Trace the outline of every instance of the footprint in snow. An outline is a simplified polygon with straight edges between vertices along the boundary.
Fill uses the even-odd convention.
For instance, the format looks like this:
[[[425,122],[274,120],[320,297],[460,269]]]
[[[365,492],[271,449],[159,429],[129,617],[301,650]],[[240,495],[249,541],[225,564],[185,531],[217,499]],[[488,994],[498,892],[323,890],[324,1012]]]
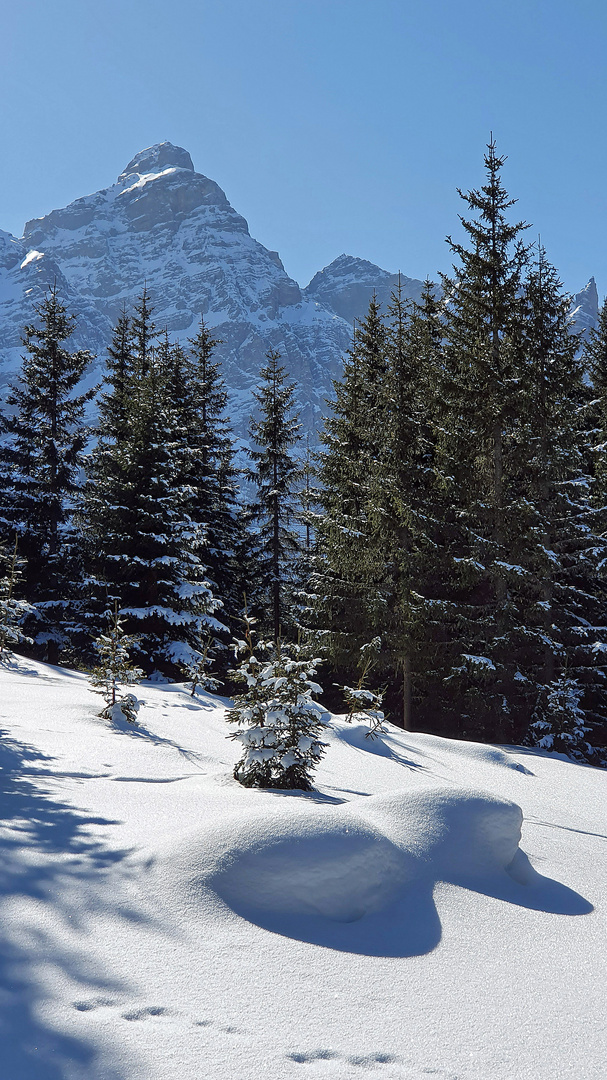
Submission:
[[[150,1017],[153,1017],[165,1015],[170,1015],[170,1010],[160,1006],[149,1006],[121,1014],[121,1018],[130,1021],[135,1021],[144,1020]]]
[[[101,1008],[114,1006],[116,1003],[110,999],[100,998],[95,999],[81,1000],[73,1002],[72,1005],[74,1009],[80,1012],[89,1012]]]
[[[329,1049],[319,1049],[305,1052],[293,1052],[286,1055],[288,1059],[300,1064],[310,1064],[317,1061],[341,1059],[350,1065],[362,1068],[374,1068],[379,1065],[392,1064],[402,1060],[396,1056],[388,1053],[381,1052],[345,1057]]]
[[[233,1034],[244,1034],[247,1032],[243,1029],[232,1025],[217,1027],[212,1020],[206,1019],[201,1020],[194,1020],[193,1023],[195,1027],[208,1027],[212,1026],[222,1033]]]

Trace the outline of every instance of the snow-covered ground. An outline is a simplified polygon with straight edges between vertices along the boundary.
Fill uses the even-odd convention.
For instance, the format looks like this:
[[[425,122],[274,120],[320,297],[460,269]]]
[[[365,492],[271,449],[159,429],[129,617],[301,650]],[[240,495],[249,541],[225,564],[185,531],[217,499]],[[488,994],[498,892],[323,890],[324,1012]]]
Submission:
[[[202,695],[193,701],[181,687],[144,685],[138,726],[114,726],[96,716],[102,704],[82,675],[20,659],[0,670],[1,915],[0,920],[1,1080],[312,1080],[367,1077],[385,1080],[605,1080],[607,773],[537,752],[494,748],[391,730],[380,740],[366,741],[363,729],[334,720],[315,792],[308,795],[245,790],[230,775],[239,748],[228,739],[222,700]]]

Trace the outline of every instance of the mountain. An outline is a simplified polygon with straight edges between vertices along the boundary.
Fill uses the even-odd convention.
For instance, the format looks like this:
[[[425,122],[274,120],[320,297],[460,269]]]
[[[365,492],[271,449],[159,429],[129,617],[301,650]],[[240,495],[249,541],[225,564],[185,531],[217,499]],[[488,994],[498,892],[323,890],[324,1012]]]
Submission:
[[[112,328],[124,305],[131,308],[146,282],[158,328],[185,342],[196,334],[201,313],[221,342],[218,352],[230,392],[233,423],[238,433],[245,436],[251,407],[251,392],[268,348],[278,349],[296,385],[304,430],[317,429],[333,379],[341,373],[341,358],[350,344],[353,319],[363,317],[374,290],[385,309],[398,276],[364,260],[343,254],[315,276],[304,290],[287,274],[278,255],[251,237],[245,219],[234,210],[219,185],[195,170],[188,151],[167,141],[141,151],[132,159],[113,185],[27,223],[21,240],[0,231],[0,387],[20,369],[22,327],[35,318],[34,306],[54,282],[69,311],[77,315],[74,346],[90,348],[99,358],[87,377],[90,385],[99,380]],[[593,282],[576,297],[578,318],[585,330],[596,317],[596,287]],[[418,300],[423,282],[402,276],[403,295]]]
[[[364,317],[374,292],[385,312],[390,302],[391,294],[398,284],[399,275],[390,273],[365,260],[342,254],[328,266],[316,274],[303,292],[304,296],[315,301],[344,320],[352,327],[353,322]],[[401,286],[404,297],[420,302],[424,282],[401,275]]]
[[[219,185],[196,171],[187,150],[165,142],[143,150],[132,159],[113,185],[27,223],[22,240],[0,232],[0,382],[5,383],[21,365],[21,328],[34,317],[34,306],[54,281],[65,304],[78,316],[73,344],[96,351],[98,360],[88,382],[98,381],[111,330],[124,304],[131,308],[146,281],[157,326],[183,341],[195,336],[201,313],[222,342],[219,351],[230,392],[234,423],[244,434],[251,406],[250,392],[268,348],[278,348],[297,385],[304,429],[317,427],[323,406],[351,338],[350,308],[362,317],[375,281],[387,296],[393,276],[369,263],[341,256],[304,291],[286,272],[278,255],[251,238],[245,219],[233,209]],[[323,286],[330,280],[333,286],[324,300]],[[347,279],[344,275],[344,259],[351,265]]]
[[[599,306],[598,290],[593,276],[583,290],[572,297],[572,304],[570,314],[576,330],[582,337],[586,337],[591,329],[595,328],[598,322]]]
[[[277,254],[266,249],[250,236],[246,221],[232,208],[218,184],[195,171],[188,152],[165,142],[139,153],[127,166],[114,185],[26,224],[22,241],[2,234],[2,277],[0,281],[1,352],[5,377],[19,365],[19,339],[22,325],[32,318],[32,306],[54,279],[69,308],[78,315],[75,343],[89,347],[101,357],[123,303],[131,307],[146,281],[158,327],[183,340],[195,335],[201,313],[222,340],[221,353],[238,426],[244,427],[249,409],[249,393],[268,347],[278,348],[299,383],[306,427],[314,424],[350,333],[344,321],[302,295],[299,287],[286,273]]]

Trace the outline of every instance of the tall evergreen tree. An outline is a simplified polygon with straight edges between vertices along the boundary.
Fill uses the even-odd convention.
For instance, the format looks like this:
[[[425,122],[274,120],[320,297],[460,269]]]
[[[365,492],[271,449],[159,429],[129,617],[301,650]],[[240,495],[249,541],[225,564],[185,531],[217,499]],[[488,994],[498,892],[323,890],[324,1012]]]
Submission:
[[[607,561],[605,509],[593,500],[593,479],[589,472],[587,418],[592,408],[577,336],[571,333],[570,298],[564,294],[557,273],[547,260],[540,244],[536,264],[526,284],[527,313],[524,342],[527,361],[531,408],[520,434],[525,445],[524,483],[527,505],[535,508],[527,554],[531,584],[526,624],[528,645],[535,644],[533,663],[529,675],[535,699],[533,731],[539,732],[556,717],[552,705],[562,697],[563,681],[586,713],[589,741],[605,745],[607,709],[605,583],[601,568]]]
[[[176,385],[182,381],[184,358],[180,349],[175,350],[166,338],[152,348],[154,338],[150,307],[144,292],[136,312],[140,327],[134,331],[126,378],[129,400],[128,432],[121,433],[112,404],[120,405],[123,383],[114,376],[114,357],[110,357],[111,389],[106,396],[100,424],[99,441],[90,462],[86,529],[91,553],[92,587],[99,604],[110,610],[117,600],[128,634],[134,637],[133,654],[146,674],[175,678],[197,661],[208,631],[217,625],[212,613],[218,607],[207,581],[203,555],[204,529],[192,516],[192,490],[189,482],[194,451],[188,444],[188,432],[183,430]]]
[[[238,498],[238,473],[234,463],[233,439],[226,411],[228,397],[219,362],[215,359],[215,350],[221,342],[213,337],[201,316],[198,334],[189,343],[190,347],[187,386],[189,402],[183,416],[190,446],[196,451],[195,466],[191,480],[193,495],[192,517],[205,525],[205,559],[213,592],[222,599],[226,621],[233,627],[234,621],[241,613],[242,587],[237,552],[241,539],[242,523]]]
[[[439,495],[435,481],[436,434],[434,420],[442,355],[443,330],[440,305],[435,284],[426,280],[420,305],[403,301],[400,279],[389,309],[386,425],[376,493],[373,500],[376,543],[383,551],[387,600],[378,666],[388,677],[387,703],[395,720],[410,729],[414,721],[413,707],[424,695],[424,670],[428,661],[429,636],[433,619],[432,606],[426,604],[424,595],[438,570],[436,536]],[[400,708],[394,708],[400,696]]]
[[[89,433],[84,421],[85,404],[96,394],[94,389],[79,394],[75,392],[93,356],[84,350],[70,352],[66,345],[74,331],[75,316],[69,316],[54,287],[35,310],[40,323],[25,326],[23,342],[26,350],[19,380],[10,390],[6,399],[11,411],[2,417],[2,429],[6,437],[1,455],[4,475],[4,504],[3,521],[7,536],[19,535],[19,550],[27,562],[21,596],[34,607],[27,623],[27,630],[33,639],[37,654],[56,664],[61,649],[80,635],[79,584],[80,573],[78,544],[73,527],[73,513],[81,494],[82,453]]]
[[[383,454],[387,413],[386,386],[388,367],[388,352],[385,323],[374,296],[365,320],[354,329],[352,345],[345,358],[343,377],[334,382],[334,397],[320,437],[322,446],[319,456],[320,501],[322,512],[318,520],[316,560],[311,589],[316,595],[316,617],[320,626],[327,631],[330,656],[341,678],[351,678],[356,670],[360,646],[380,632],[386,606],[384,560],[372,538],[376,530],[372,519],[379,486],[378,466]]]
[[[525,224],[507,220],[512,203],[500,179],[503,162],[491,141],[485,159],[486,182],[481,189],[460,194],[475,216],[461,219],[470,246],[448,240],[458,261],[453,278],[444,277],[445,347],[439,401],[436,473],[444,511],[437,538],[442,550],[442,581],[435,581],[434,610],[442,615],[432,655],[435,702],[447,732],[475,737],[512,739],[515,727],[511,699],[516,683],[519,646],[518,629],[524,622],[525,591],[520,588],[527,571],[512,554],[524,549],[530,526],[526,506],[520,497],[521,441],[517,437],[525,373],[522,343],[522,273],[528,255],[520,237]]]
[[[600,308],[597,326],[593,329],[584,345],[583,358],[585,370],[590,379],[593,391],[593,399],[589,412],[591,440],[591,454],[595,481],[594,486],[594,498],[597,506],[607,506],[607,302]]]
[[[292,620],[291,610],[293,598],[292,566],[299,544],[294,522],[298,483],[301,467],[292,450],[300,440],[298,418],[295,411],[294,384],[286,382],[286,368],[279,363],[281,353],[272,349],[266,354],[267,362],[260,371],[260,381],[253,395],[259,407],[259,419],[252,419],[250,431],[255,447],[248,451],[254,466],[247,471],[247,478],[256,487],[257,497],[252,509],[253,518],[258,527],[263,583],[267,591],[267,618],[274,640],[280,640],[283,625],[288,627]]]

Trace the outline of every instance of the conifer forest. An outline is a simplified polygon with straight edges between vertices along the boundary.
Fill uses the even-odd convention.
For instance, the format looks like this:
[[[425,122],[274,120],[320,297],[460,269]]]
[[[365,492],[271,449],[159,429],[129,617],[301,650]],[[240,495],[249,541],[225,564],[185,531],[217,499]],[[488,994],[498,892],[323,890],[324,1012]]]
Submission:
[[[51,290],[23,329],[23,367],[2,403],[0,648],[89,671],[114,710],[117,687],[141,679],[187,682],[236,696],[230,715],[244,751],[235,774],[243,783],[304,788],[323,748],[319,676],[327,709],[363,714],[376,729],[384,716],[403,727],[458,739],[543,746],[599,765],[607,760],[607,309],[585,341],[571,332],[569,300],[544,249],[518,217],[501,179],[502,159],[491,142],[486,151],[484,185],[462,195],[462,240],[449,240],[454,270],[426,286],[420,304],[405,299],[398,287],[385,311],[373,298],[365,318],[358,322],[316,442],[303,440],[296,408],[297,389],[275,349],[261,356],[247,448],[237,454],[228,413],[228,393],[215,353],[217,342],[203,319],[186,349],[154,323],[154,298],[142,283],[138,304],[120,315],[106,356],[104,384],[86,392],[80,388],[92,354],[69,346],[75,323],[57,289]],[[279,697],[297,740],[263,739],[254,723],[263,676]]]

